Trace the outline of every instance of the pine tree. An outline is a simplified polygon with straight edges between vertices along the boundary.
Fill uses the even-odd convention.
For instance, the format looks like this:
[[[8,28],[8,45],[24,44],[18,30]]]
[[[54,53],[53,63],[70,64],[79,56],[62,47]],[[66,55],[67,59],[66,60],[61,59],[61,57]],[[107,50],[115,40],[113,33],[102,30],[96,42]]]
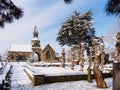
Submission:
[[[65,3],[69,4],[74,0],[64,0]]]
[[[13,19],[19,19],[23,16],[23,12],[21,8],[19,8],[15,5],[14,4],[11,0],[0,0],[0,27],[4,27],[5,22],[6,23],[10,23],[13,22]]]
[[[71,46],[73,44],[78,45],[82,42],[85,42],[87,46],[88,44],[89,46],[89,41],[94,38],[96,37],[95,34],[95,28],[94,30],[92,20],[93,20],[92,16],[92,13],[90,9],[89,11],[85,12],[87,13],[81,14],[80,13],[75,11],[72,16],[65,21],[62,25],[60,30],[58,34],[57,41],[58,41],[60,45],[64,46],[65,45]]]
[[[105,7],[105,12],[106,10],[107,15],[113,15],[117,16],[120,15],[120,0],[108,0],[108,1]]]

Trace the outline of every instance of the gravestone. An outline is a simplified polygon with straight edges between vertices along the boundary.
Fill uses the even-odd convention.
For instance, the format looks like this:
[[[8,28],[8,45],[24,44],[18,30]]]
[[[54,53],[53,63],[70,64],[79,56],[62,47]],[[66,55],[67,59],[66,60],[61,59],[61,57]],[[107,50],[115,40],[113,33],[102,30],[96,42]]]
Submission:
[[[104,46],[105,46],[102,42],[101,47],[101,52],[100,50],[101,54],[101,62],[100,67],[101,65],[101,70],[104,70],[104,68],[105,56]]]
[[[84,49],[84,43],[80,43],[78,53],[79,62],[80,66],[80,71],[83,71],[83,61]]]
[[[92,50],[93,52],[92,47],[89,47],[89,54],[90,52],[89,57],[89,65],[91,68],[92,62]]]
[[[116,36],[116,46],[117,52],[118,62],[120,62],[120,32],[118,32]]]
[[[97,67],[99,66],[94,65],[93,69],[94,75],[94,79],[95,77],[96,83],[98,88],[107,88],[106,82],[105,82],[103,77],[102,74],[101,70]]]
[[[98,40],[97,39],[93,39],[92,44],[94,52],[94,65],[99,65],[98,60]]]
[[[88,74],[87,81],[91,83],[92,82],[92,78],[91,71],[92,71],[89,65],[87,70],[88,72]]]
[[[118,32],[116,36],[116,43],[117,57],[118,63],[113,63],[113,90],[120,90],[120,32]]]
[[[120,63],[113,63],[113,90],[120,90]]]
[[[70,68],[73,70],[74,68],[74,64],[75,54],[74,50],[75,52],[74,48],[75,50],[75,45],[72,45],[71,50],[71,54],[72,56]]]
[[[62,67],[65,67],[65,49],[63,47],[62,51],[61,55],[62,53]]]

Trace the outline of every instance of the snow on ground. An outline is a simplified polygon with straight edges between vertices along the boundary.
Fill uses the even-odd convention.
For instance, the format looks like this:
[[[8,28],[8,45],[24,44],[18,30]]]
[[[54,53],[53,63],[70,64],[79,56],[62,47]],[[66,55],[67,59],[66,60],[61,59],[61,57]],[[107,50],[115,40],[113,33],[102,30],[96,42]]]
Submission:
[[[58,67],[54,66],[52,66],[53,64],[52,62],[50,66],[50,63],[45,63],[43,64],[39,65],[41,64],[37,65],[36,63],[36,66],[32,65],[32,66],[27,65],[25,68],[25,69],[29,69],[35,74],[40,74],[38,75],[43,74],[46,76],[55,76],[70,75],[74,75],[87,74],[87,72],[88,64],[85,64],[83,68],[83,71],[80,71],[80,66],[78,65],[74,65],[74,70],[72,70],[71,71],[70,66],[66,65],[68,66],[65,66],[65,68],[60,67],[56,66]],[[107,69],[102,72],[104,73],[108,73],[109,72]]]
[[[30,67],[28,68],[36,74],[45,74],[47,76],[56,76],[59,75],[57,76],[68,75],[74,75],[87,74],[86,72],[83,72],[72,70],[69,68],[53,67]]]
[[[96,83],[94,79],[92,83],[88,83],[87,81],[83,81],[82,79],[82,81],[78,81],[64,82],[57,83],[47,84],[37,86],[33,86],[31,81],[23,70],[23,65],[24,67],[25,63],[21,63],[14,62],[10,63],[13,65],[13,70],[12,81],[11,90],[112,90],[112,78],[105,79],[106,83],[107,83],[108,87],[107,89],[101,89],[96,87]]]
[[[5,65],[5,68],[3,72],[2,73],[1,75],[0,73],[0,83],[2,83],[2,80],[5,79],[5,76],[8,71],[10,67],[10,65],[8,63],[6,67]]]

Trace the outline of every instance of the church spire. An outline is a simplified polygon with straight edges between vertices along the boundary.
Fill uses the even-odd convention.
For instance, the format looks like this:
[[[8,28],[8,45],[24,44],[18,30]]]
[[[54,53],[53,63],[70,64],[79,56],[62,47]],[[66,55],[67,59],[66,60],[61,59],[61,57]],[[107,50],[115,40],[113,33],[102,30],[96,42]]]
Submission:
[[[37,26],[35,24],[33,35],[33,37],[37,37],[38,39],[38,33]]]

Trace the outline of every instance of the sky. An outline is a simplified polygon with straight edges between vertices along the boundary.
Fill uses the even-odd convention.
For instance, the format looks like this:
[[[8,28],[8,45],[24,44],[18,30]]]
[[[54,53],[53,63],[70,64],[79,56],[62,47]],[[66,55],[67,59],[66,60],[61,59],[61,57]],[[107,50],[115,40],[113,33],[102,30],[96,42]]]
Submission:
[[[72,0],[74,1],[70,4],[66,4],[65,5],[64,0],[12,0],[16,6],[17,6],[23,9],[24,13],[23,17],[22,18],[18,20],[14,20],[14,22],[10,24],[6,24],[4,28],[0,28],[0,53],[2,54],[8,50],[11,43],[12,44],[31,44],[31,41],[33,37],[33,31],[36,24],[39,33],[39,37],[40,43],[42,49],[48,44],[50,44],[55,51],[61,54],[62,48],[69,49],[71,48],[66,46],[61,47],[59,44],[60,43],[56,41],[57,35],[58,32],[61,27],[62,22],[63,22],[72,15],[74,11],[77,11],[81,13],[82,14],[86,12],[91,9],[92,9],[93,14],[93,18],[96,22],[94,26],[93,27],[95,28],[96,32],[96,36],[99,36],[106,35],[110,28],[115,25],[116,19],[116,17],[112,16],[106,16],[105,9],[105,5],[107,2],[107,0]]]

